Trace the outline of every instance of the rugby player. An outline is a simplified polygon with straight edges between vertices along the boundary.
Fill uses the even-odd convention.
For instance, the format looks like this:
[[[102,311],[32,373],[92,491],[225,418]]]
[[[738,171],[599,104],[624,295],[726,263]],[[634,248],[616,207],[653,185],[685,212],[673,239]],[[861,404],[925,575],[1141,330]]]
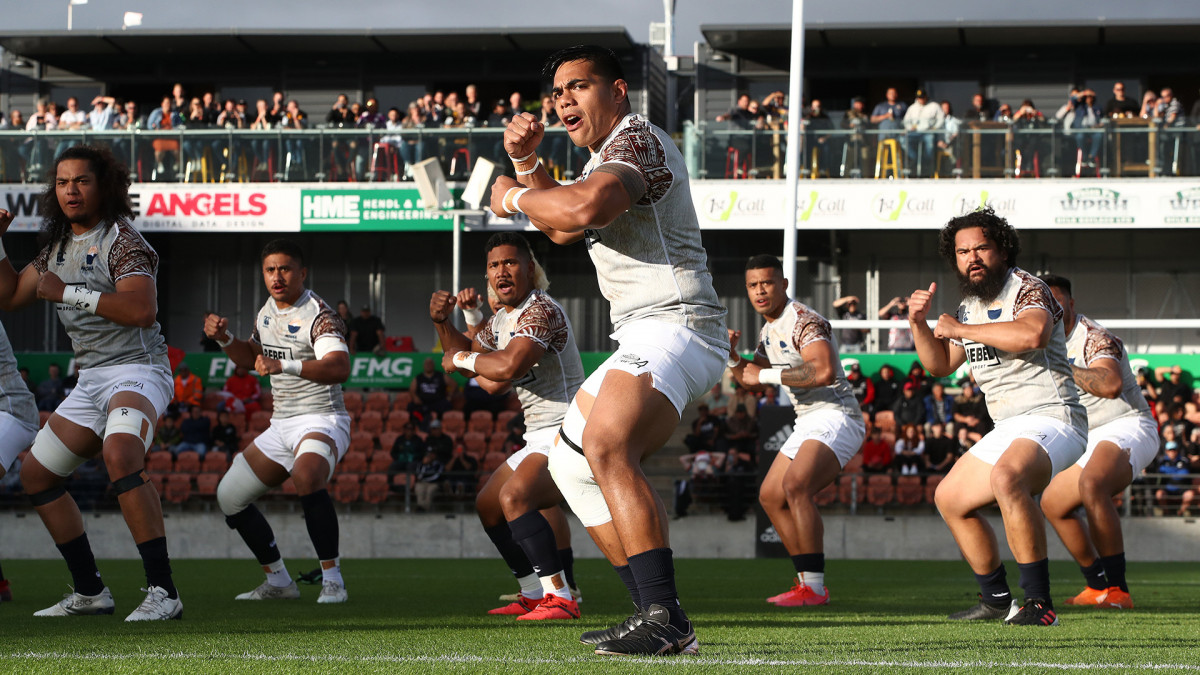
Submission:
[[[174,394],[166,344],[157,321],[156,279],[159,259],[155,251],[130,224],[134,217],[129,195],[130,173],[105,147],[75,146],[62,152],[40,201],[45,246],[18,276],[6,257],[0,264],[0,308],[14,311],[40,298],[56,304],[58,316],[73,344],[79,382],[38,433],[20,473],[23,487],[66,562],[73,579],[74,591],[34,616],[58,616],[114,613],[114,599],[100,577],[78,507],[62,484],[83,463],[101,452],[122,512],[143,562],[147,583],[145,599],[125,621],[174,619],[182,617],[182,604],[172,578],[159,496],[144,470],[146,452],[153,439],[155,425]]]
[[[926,323],[937,284],[912,292],[908,318],[921,362],[934,377],[947,377],[967,361],[997,425],[956,462],[936,491],[935,502],[982,589],[980,604],[949,616],[957,620],[1004,619],[1008,624],[1046,626],[1059,624],[1051,601],[1045,523],[1033,497],[1044,490],[1054,476],[1074,464],[1085,451],[1087,422],[1067,359],[1062,309],[1044,282],[1015,266],[1020,247],[1018,232],[989,208],[951,219],[939,234],[939,252],[955,269],[963,297],[955,315],[942,314],[933,330]],[[994,532],[979,510],[993,503],[999,505],[1009,546],[1018,564],[1025,603],[1019,607],[1011,595]]]
[[[1131,609],[1133,605],[1125,575],[1126,563],[1120,517],[1111,498],[1125,489],[1157,456],[1159,440],[1154,416],[1137,383],[1122,341],[1103,327],[1076,311],[1069,279],[1056,275],[1040,275],[1062,308],[1068,358],[1088,419],[1088,443],[1083,457],[1055,477],[1042,495],[1041,509],[1079,565],[1088,585],[1080,594],[1066,600],[1066,604]],[[1081,504],[1088,515],[1086,526],[1076,513]]]
[[[585,380],[568,411],[549,465],[557,485],[583,523],[608,522],[609,511],[641,603],[637,626],[626,635],[595,644],[597,654],[696,654],[699,642],[678,598],[664,505],[643,474],[639,463],[666,443],[687,404],[707,392],[721,377],[729,348],[723,308],[713,287],[683,158],[668,135],[631,111],[627,84],[618,58],[606,47],[581,46],[564,49],[549,57],[543,72],[551,82],[553,100],[572,142],[593,152],[579,179],[567,186],[552,180],[535,153],[545,134],[542,124],[532,114],[515,115],[504,132],[504,146],[515,165],[517,180],[502,176],[492,185],[491,208],[500,218],[524,213],[537,228],[561,245],[584,240],[596,268],[602,294],[608,301],[618,350]],[[586,457],[586,462],[555,458],[575,451]]]
[[[754,310],[765,319],[752,361],[743,360],[735,351],[741,332],[730,331],[730,369],[735,380],[747,389],[760,390],[765,386],[782,385],[796,412],[793,432],[777,454],[760,488],[759,500],[792,559],[798,579],[791,589],[767,600],[779,606],[804,606],[829,604],[829,591],[824,584],[823,522],[813,499],[817,493],[835,480],[848,461],[859,451],[865,435],[865,426],[859,405],[841,367],[837,343],[828,321],[806,305],[787,297],[788,283],[779,260],[771,255],[757,255],[748,260],[745,273],[746,288]]]
[[[548,453],[569,404],[583,379],[583,366],[564,310],[546,293],[535,285],[535,262],[526,240],[520,234],[504,232],[493,235],[486,245],[488,287],[495,292],[499,307],[469,341],[448,320],[458,297],[444,290],[433,293],[429,312],[444,350],[443,367],[446,372],[459,372],[478,381],[487,391],[498,392],[513,386],[521,401],[526,426],[525,445],[492,474],[476,498],[476,509],[487,533],[523,587],[521,597],[508,605],[491,610],[491,614],[517,615],[517,620],[579,619],[579,608],[571,593],[552,526],[539,510],[557,507],[563,499],[548,472]]]
[[[228,332],[228,319],[212,313],[205,318],[204,331],[236,365],[270,376],[275,401],[270,426],[237,456],[217,487],[217,501],[229,527],[238,531],[266,574],[266,580],[255,589],[235,596],[239,600],[298,599],[300,594],[283,561],[270,525],[253,501],[291,477],[300,499],[307,530],[322,568],[322,587],[316,602],[323,604],[347,602],[348,595],[340,567],[338,520],[327,485],[350,442],[350,417],[344,406],[341,386],[351,373],[345,326],[334,310],[305,286],[308,271],[299,245],[284,239],[268,242],[261,254],[262,275],[269,297],[257,316],[248,341],[236,339]]]

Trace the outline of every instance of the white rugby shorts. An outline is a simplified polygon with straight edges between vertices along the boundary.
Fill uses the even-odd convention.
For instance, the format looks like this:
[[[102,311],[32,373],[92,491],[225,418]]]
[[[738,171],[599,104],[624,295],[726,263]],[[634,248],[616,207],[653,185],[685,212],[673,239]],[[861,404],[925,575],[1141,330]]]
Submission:
[[[8,413],[0,412],[0,470],[6,473],[10,470],[19,454],[30,447],[38,431],[36,424],[32,425]]]
[[[1094,429],[1089,430],[1086,451],[1077,463],[1081,467],[1086,466],[1098,444],[1107,441],[1129,451],[1129,459],[1134,477],[1139,475],[1156,457],[1159,447],[1159,438],[1157,425],[1153,419],[1144,415],[1118,418]]]
[[[531,454],[538,454],[548,457],[559,427],[555,426],[533,431],[527,431],[523,436],[526,444],[523,448],[510,456],[506,461],[509,467],[515,471],[522,461]]]
[[[1003,453],[1018,439],[1033,440],[1045,450],[1052,462],[1052,476],[1073,465],[1082,455],[1088,440],[1071,425],[1048,417],[1033,415],[1021,415],[998,422],[992,430],[970,449],[969,453],[990,465],[995,465]]]
[[[139,394],[149,401],[155,413],[151,421],[155,422],[163,414],[174,395],[174,384],[170,373],[166,368],[137,364],[95,367],[80,370],[77,385],[55,411],[57,415],[71,422],[90,429],[103,439],[106,426],[111,398],[117,393],[128,392]]]
[[[283,467],[290,473],[294,465],[296,447],[304,436],[313,433],[320,433],[332,439],[335,445],[333,449],[336,454],[335,465],[347,452],[350,441],[350,415],[345,413],[327,413],[302,415],[284,418],[272,418],[269,427],[260,434],[252,443],[267,457]],[[330,476],[335,468],[330,466]]]
[[[684,326],[644,318],[624,326],[610,336],[619,343],[619,348],[585,380],[581,389],[594,397],[598,395],[606,373],[610,370],[619,370],[638,376],[651,373],[653,387],[667,397],[680,415],[688,404],[710,390],[723,375],[728,354],[704,341],[699,335]]]
[[[816,410],[799,415],[793,424],[793,431],[779,451],[790,460],[794,460],[801,445],[809,440],[815,440],[829,447],[835,454],[842,468],[861,450],[865,434],[865,424],[861,417],[851,417],[837,410]]]

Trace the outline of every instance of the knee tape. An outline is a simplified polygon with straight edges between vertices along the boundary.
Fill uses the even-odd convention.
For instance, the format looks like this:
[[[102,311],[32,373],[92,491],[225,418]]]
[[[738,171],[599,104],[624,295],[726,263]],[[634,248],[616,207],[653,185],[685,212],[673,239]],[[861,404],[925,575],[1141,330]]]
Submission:
[[[234,459],[229,470],[222,478],[217,489],[217,499],[218,505],[224,515],[233,516],[244,510],[260,497],[271,489],[257,477],[242,454],[238,454]]]
[[[144,470],[140,470],[111,482],[113,489],[113,495],[118,496],[126,492],[136,489],[149,482],[148,476]]]
[[[585,457],[565,443],[560,436],[559,442],[550,450],[548,469],[556,485],[572,510],[585,527],[592,528],[612,521],[610,510]]]
[[[337,459],[332,447],[326,442],[313,438],[305,438],[297,445],[295,456],[298,459],[301,455],[310,453],[319,455],[325,458],[329,467],[327,481],[333,477]]]
[[[565,415],[560,431],[560,440],[566,440],[569,446],[579,451],[582,445],[584,429],[586,425],[586,420],[582,414],[576,402],[572,401]]]
[[[123,406],[112,409],[108,416],[105,434],[105,438],[113,434],[123,433],[138,437],[143,443],[144,449],[148,449],[152,442],[155,425],[146,415],[136,408]]]
[[[32,456],[44,467],[59,477],[68,477],[87,460],[71,451],[56,435],[52,430],[49,423],[38,432],[31,449]]]

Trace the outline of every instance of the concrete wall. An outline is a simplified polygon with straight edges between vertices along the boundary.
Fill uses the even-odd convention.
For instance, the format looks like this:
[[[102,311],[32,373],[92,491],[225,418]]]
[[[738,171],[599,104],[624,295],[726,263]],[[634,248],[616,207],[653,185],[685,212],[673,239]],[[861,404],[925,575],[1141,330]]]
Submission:
[[[340,514],[341,554],[348,558],[491,558],[497,554],[473,515]],[[915,515],[911,516],[826,516],[826,555],[832,559],[910,559],[955,560],[961,556],[940,517]],[[671,522],[671,540],[677,558],[748,558],[754,556],[754,521],[731,522],[718,516],[697,516]],[[1123,522],[1127,555],[1131,561],[1200,561],[1200,526],[1195,519],[1163,518],[1131,518]],[[166,528],[172,558],[250,558],[248,551],[236,533],[226,527],[220,514],[214,513],[167,513]],[[0,529],[4,534],[4,557],[10,559],[58,559],[58,554],[39,519],[28,513],[0,513]],[[84,521],[97,558],[137,558],[137,551],[119,514],[88,514]],[[301,514],[276,512],[267,512],[282,552],[289,558],[313,555]],[[575,556],[594,559],[601,555],[579,523],[571,517]],[[1055,560],[1070,559],[1062,545],[1051,534],[1050,557]],[[1003,559],[1013,558],[1003,544],[1002,525],[997,517],[991,519],[1001,539]]]

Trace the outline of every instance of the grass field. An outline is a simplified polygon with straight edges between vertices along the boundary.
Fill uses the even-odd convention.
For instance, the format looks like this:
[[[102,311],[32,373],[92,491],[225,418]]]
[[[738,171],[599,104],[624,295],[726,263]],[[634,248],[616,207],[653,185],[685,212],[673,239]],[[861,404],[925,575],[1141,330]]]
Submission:
[[[345,560],[350,603],[330,606],[315,605],[317,586],[302,586],[302,600],[270,603],[234,602],[231,597],[258,584],[262,578],[253,562],[180,560],[173,563],[185,606],[183,621],[127,625],[121,620],[144,597],[137,589],[144,584],[139,561],[102,561],[101,568],[118,604],[116,616],[34,620],[30,615],[66,593],[69,577],[61,561],[4,561],[4,570],[14,586],[15,602],[0,605],[0,672],[158,672],[169,673],[384,672],[577,673],[604,672],[1012,672],[1200,670],[1200,584],[1193,563],[1134,563],[1128,567],[1136,610],[1118,612],[1065,606],[1061,599],[1083,588],[1078,569],[1067,563],[1052,563],[1052,576],[1062,626],[1050,629],[947,622],[944,615],[975,602],[974,581],[964,563],[931,562],[831,561],[826,572],[834,605],[811,608],[776,608],[762,599],[791,585],[786,560],[677,560],[680,590],[701,642],[700,656],[635,659],[597,656],[576,640],[580,632],[623,620],[631,606],[619,581],[602,560],[579,560],[577,578],[584,595],[582,621],[527,624],[485,614],[500,593],[513,591],[515,585],[499,560]],[[316,565],[308,560],[288,565],[294,575]],[[1016,580],[1016,566],[1009,562],[1010,579]]]

